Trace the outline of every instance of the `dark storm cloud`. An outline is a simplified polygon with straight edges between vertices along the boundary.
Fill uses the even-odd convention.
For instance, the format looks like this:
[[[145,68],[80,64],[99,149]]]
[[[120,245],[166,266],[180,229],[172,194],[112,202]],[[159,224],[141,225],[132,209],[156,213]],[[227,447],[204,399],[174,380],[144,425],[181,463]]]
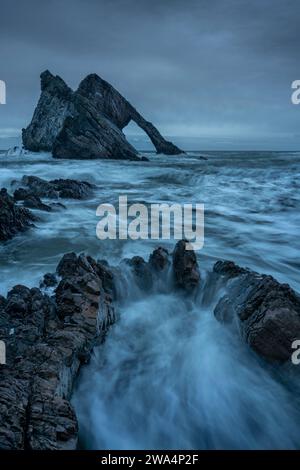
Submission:
[[[300,78],[300,70],[298,57],[300,4],[298,0],[188,0],[69,0],[28,1],[0,0],[0,78],[7,82],[7,105],[0,107],[0,135],[14,134],[29,121],[39,93],[39,73],[46,68],[62,76],[74,89],[85,75],[94,71],[112,83],[167,135],[198,136],[216,142],[224,142],[224,146],[245,140],[260,142],[265,139],[272,146],[297,146],[299,142],[299,128],[300,108],[290,105],[291,81]]]

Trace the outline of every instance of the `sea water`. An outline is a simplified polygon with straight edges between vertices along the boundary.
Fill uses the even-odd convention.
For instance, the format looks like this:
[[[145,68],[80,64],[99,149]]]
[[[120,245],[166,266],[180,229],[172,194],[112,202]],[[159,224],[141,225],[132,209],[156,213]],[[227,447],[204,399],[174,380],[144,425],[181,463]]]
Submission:
[[[202,279],[199,295],[189,301],[174,292],[168,284],[159,286],[150,293],[142,293],[131,278],[124,287],[120,286],[120,300],[116,306],[119,320],[111,329],[103,345],[95,349],[90,364],[82,368],[72,399],[79,420],[81,448],[130,448],[241,449],[300,448],[300,434],[299,373],[296,365],[291,376],[264,363],[229,329],[215,320],[213,310],[222,292],[212,285],[208,274],[218,259],[228,259],[262,273],[271,274],[281,282],[286,282],[300,292],[299,260],[300,196],[300,153],[278,152],[192,152],[186,155],[170,156],[147,154],[150,162],[53,160],[49,154],[28,155],[20,157],[0,157],[0,187],[8,187],[24,175],[35,175],[46,179],[75,178],[96,184],[95,196],[85,201],[65,200],[66,210],[49,213],[36,212],[40,218],[35,227],[0,246],[0,293],[5,294],[15,283],[36,286],[44,273],[53,271],[62,255],[69,251],[84,252],[115,265],[123,258],[138,255],[147,259],[156,246],[161,245],[172,251],[175,240],[99,240],[96,236],[97,208],[100,203],[116,204],[120,195],[126,195],[129,201],[143,203],[205,203],[205,240],[203,249],[197,253]]]

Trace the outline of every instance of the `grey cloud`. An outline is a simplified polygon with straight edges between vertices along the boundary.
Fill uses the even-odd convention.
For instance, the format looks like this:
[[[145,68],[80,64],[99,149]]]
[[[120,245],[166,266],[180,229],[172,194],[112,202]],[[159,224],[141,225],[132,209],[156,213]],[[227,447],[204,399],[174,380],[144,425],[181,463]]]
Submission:
[[[7,105],[0,107],[0,136],[4,129],[19,129],[28,123],[39,94],[39,73],[46,68],[61,76],[74,88],[87,73],[95,72],[112,83],[164,132],[170,134],[217,138],[259,140],[265,136],[271,148],[280,133],[280,145],[300,146],[300,139],[292,136],[298,135],[300,109],[290,104],[290,83],[300,77],[298,56],[300,3],[296,0],[281,1],[277,0],[151,0],[52,0],[45,2],[34,0],[1,0],[0,49],[1,64],[0,78],[6,81],[8,90]]]

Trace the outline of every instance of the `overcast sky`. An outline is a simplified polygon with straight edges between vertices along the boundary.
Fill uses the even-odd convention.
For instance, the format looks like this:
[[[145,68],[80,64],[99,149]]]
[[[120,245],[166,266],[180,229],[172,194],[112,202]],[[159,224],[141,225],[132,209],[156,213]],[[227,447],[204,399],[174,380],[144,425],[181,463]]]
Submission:
[[[46,68],[64,78],[74,89],[83,77],[94,72],[110,82],[148,119],[152,121],[165,135],[198,138],[200,148],[281,148],[300,149],[300,107],[291,104],[291,82],[300,78],[300,0],[70,0],[0,0],[0,79],[5,80],[7,87],[7,105],[0,105],[0,137],[17,135],[30,120],[39,95],[40,82],[39,75]]]

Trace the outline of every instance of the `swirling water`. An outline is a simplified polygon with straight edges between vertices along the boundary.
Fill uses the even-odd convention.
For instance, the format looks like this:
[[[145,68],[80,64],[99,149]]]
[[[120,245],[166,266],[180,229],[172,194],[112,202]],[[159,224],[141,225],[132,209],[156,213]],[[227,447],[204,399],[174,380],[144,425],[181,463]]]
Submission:
[[[144,296],[129,278],[127,286],[120,286],[121,299],[117,307],[119,320],[109,333],[104,344],[95,350],[90,364],[82,368],[73,398],[80,425],[80,446],[89,448],[300,448],[300,414],[298,370],[295,366],[292,375],[263,364],[236,335],[215,320],[212,311],[220,293],[210,282],[208,273],[216,260],[226,258],[258,271],[271,274],[300,292],[299,266],[300,189],[300,153],[276,152],[206,152],[206,162],[195,152],[184,156],[172,157],[149,155],[150,162],[86,161],[57,161],[46,154],[28,155],[21,158],[0,158],[0,186],[8,187],[16,179],[30,173],[48,179],[60,177],[84,179],[97,185],[94,198],[84,201],[66,200],[67,210],[53,213],[39,214],[41,218],[36,227],[0,247],[0,293],[4,293],[15,284],[37,285],[43,273],[54,270],[59,259],[66,251],[87,252],[97,258],[105,258],[112,264],[118,264],[121,258],[140,255],[146,258],[157,245],[157,241],[108,240],[100,242],[94,234],[98,220],[95,213],[98,204],[105,202],[117,204],[119,195],[126,194],[131,202],[205,203],[205,244],[198,256],[204,286],[197,298],[188,301],[172,291],[169,285],[161,286]],[[173,240],[158,242],[171,250],[175,244]]]

